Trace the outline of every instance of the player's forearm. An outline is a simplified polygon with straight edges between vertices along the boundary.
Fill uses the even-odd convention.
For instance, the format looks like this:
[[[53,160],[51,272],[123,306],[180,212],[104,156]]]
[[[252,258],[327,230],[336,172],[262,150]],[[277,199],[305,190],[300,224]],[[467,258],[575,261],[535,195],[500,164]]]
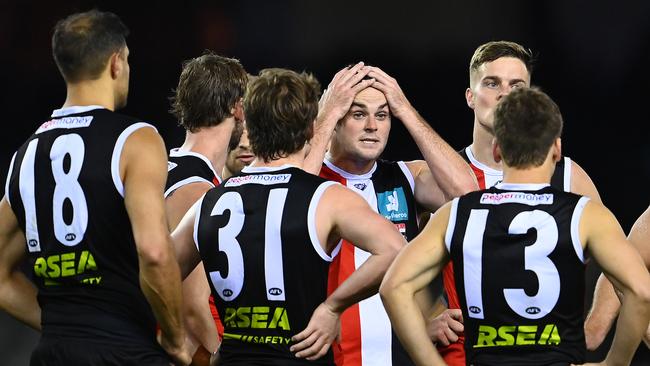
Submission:
[[[361,266],[328,297],[325,303],[329,306],[330,310],[340,314],[350,306],[377,293],[383,277],[396,255],[397,251],[388,251],[385,253],[371,255],[365,263]]]
[[[590,312],[585,321],[585,333],[588,349],[593,350],[597,348],[602,343],[613,323],[618,313],[620,306],[620,302],[610,281],[602,274],[599,278],[595,289],[593,303]]]
[[[314,125],[314,134],[310,142],[310,150],[303,164],[303,169],[311,174],[318,175],[320,171],[330,140],[338,119],[331,114],[325,114],[318,116]]]
[[[629,365],[636,349],[637,348],[650,320],[650,301],[628,291],[625,295],[617,323],[615,336],[606,360],[606,365]]]
[[[166,254],[160,256],[158,261],[144,260],[140,257],[140,283],[142,290],[150,305],[159,324],[164,336],[177,347],[181,347],[184,341],[185,332],[182,320],[181,305],[182,307],[181,293],[180,270],[170,249]]]
[[[403,113],[402,121],[417,145],[438,185],[448,200],[478,189],[478,186],[470,167],[455,150],[436,133],[432,128],[419,114],[416,110],[411,108],[408,113]]]
[[[398,286],[393,288],[382,288],[381,295],[384,306],[390,318],[393,329],[406,349],[414,363],[417,365],[446,365],[438,353],[426,333],[425,321],[422,314],[415,300],[413,291],[404,286]]]
[[[6,274],[0,281],[0,307],[9,314],[18,320],[37,330],[41,331],[41,309],[37,300],[37,290],[33,284],[26,278],[24,274],[18,271],[13,271]]]
[[[210,290],[209,285],[206,281],[206,278],[202,264],[182,283],[183,293],[183,315],[187,328],[187,332],[192,334],[192,336],[202,344],[202,346],[212,353],[216,351],[219,345],[218,334],[214,319],[210,310],[209,302]]]

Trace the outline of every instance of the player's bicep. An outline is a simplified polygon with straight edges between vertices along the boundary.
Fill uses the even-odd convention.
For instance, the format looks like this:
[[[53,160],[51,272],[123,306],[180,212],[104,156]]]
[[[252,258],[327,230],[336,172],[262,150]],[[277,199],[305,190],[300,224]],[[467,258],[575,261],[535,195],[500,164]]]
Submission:
[[[622,229],[613,214],[603,206],[597,203],[589,202],[585,208],[580,224],[580,231],[588,249],[599,264],[605,274],[615,287],[621,290],[629,289],[633,287],[635,279],[641,278],[646,270],[638,252],[627,240]]]
[[[414,196],[417,203],[428,210],[432,212],[439,208],[448,200],[425,161],[419,160],[415,161],[406,162],[406,165],[413,176],[415,181],[414,188]]]
[[[125,205],[131,222],[136,243],[139,251],[145,246],[158,245],[168,233],[163,194],[167,175],[167,160],[163,140],[153,128],[144,127],[137,130],[128,137],[124,146],[120,164],[123,169],[124,193]]]
[[[170,230],[173,230],[179,223],[186,213],[209,189],[213,187],[209,182],[195,182],[183,186],[175,190],[172,195],[168,196],[165,201],[168,223]]]
[[[650,206],[636,221],[632,227],[628,239],[635,247],[639,252],[647,268],[650,268]]]
[[[195,240],[196,216],[201,206],[202,198],[200,198],[186,213],[176,228],[171,235],[176,257],[181,270],[181,276],[183,279],[191,273],[200,261],[200,255]]]
[[[589,176],[582,167],[578,165],[575,161],[571,161],[572,166],[571,171],[571,192],[577,194],[581,195],[586,196],[598,203],[602,203],[599,193],[593,182]]]
[[[361,249],[374,254],[390,251],[398,250],[407,243],[403,237],[392,223],[372,210],[368,204],[357,194],[342,186],[331,186],[325,193],[331,198],[323,197],[332,203],[330,216],[333,221],[333,229],[341,238],[345,239]]]

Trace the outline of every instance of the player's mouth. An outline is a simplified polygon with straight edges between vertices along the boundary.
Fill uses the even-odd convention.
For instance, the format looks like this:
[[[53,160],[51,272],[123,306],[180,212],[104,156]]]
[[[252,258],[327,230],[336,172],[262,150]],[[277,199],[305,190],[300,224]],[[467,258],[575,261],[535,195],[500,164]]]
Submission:
[[[236,158],[246,164],[248,164],[254,160],[255,158],[256,157],[252,154],[241,154],[236,157]]]
[[[379,143],[379,139],[375,138],[367,137],[365,137],[358,140],[364,144],[370,145],[374,144]]]

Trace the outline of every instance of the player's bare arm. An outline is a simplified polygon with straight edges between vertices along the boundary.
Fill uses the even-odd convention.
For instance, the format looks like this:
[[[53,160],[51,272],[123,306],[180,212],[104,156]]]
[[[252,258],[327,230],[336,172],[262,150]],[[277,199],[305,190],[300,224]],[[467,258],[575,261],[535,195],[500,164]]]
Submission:
[[[0,202],[0,307],[12,316],[37,330],[41,330],[41,310],[37,300],[37,289],[17,267],[26,256],[26,246],[25,237],[20,227],[16,217],[5,196]]]
[[[444,239],[450,212],[450,204],[446,204],[431,217],[426,227],[407,247],[403,249],[389,269],[381,285],[380,293],[394,329],[403,344],[416,365],[441,365],[445,364],[427,335],[425,320],[414,299],[414,294],[429,284],[442,270],[444,266],[448,261],[448,254],[445,246]]]
[[[319,111],[314,126],[314,135],[310,142],[311,148],[309,154],[305,159],[303,169],[308,172],[317,175],[320,170],[333,132],[337,122],[345,116],[348,112],[356,94],[374,83],[372,79],[363,80],[367,75],[370,70],[364,66],[362,61],[349,68],[347,67],[337,72],[321,97],[319,104]]]
[[[571,178],[571,192],[588,197],[594,201],[600,203],[602,203],[599,193],[593,182],[589,176],[580,165],[578,165],[575,161],[571,161],[572,167],[570,180]]]
[[[125,204],[131,223],[138,253],[140,273],[140,285],[144,294],[149,302],[162,330],[161,345],[178,364],[189,364],[190,358],[184,347],[185,331],[182,323],[181,306],[180,277],[168,229],[163,196],[166,174],[167,157],[162,139],[153,128],[140,128],[126,140],[120,160],[120,174],[124,183],[125,195]]]
[[[598,280],[595,290],[592,308],[585,322],[585,335],[588,349],[596,349],[602,342],[609,331],[614,320],[618,314],[620,306],[620,302],[610,281],[602,274]],[[628,239],[640,254],[647,268],[650,268],[650,245],[647,244],[650,240],[650,206],[637,220],[631,229],[629,234]],[[650,325],[646,330],[644,338],[645,344],[650,344]]]
[[[218,332],[207,301],[211,292],[202,263],[199,263],[194,270],[185,279],[182,283],[183,307],[183,317],[187,327],[188,339],[188,346],[190,353],[194,354],[200,344],[212,354],[219,348]],[[183,186],[177,189],[168,196],[165,201],[169,228],[173,230],[193,204],[203,196],[213,186],[205,182],[195,182]]]
[[[476,179],[469,166],[455,150],[437,134],[425,120],[420,116],[407,99],[396,80],[377,67],[370,67],[371,71],[368,75],[376,80],[373,87],[383,92],[388,102],[391,113],[402,121],[417,145],[425,160],[406,163],[415,178],[415,198],[418,203],[428,209],[434,211],[445,203],[453,198],[478,189]]]
[[[386,270],[399,251],[406,243],[402,236],[389,221],[375,213],[359,195],[340,185],[333,185],[325,191],[316,211],[316,221],[318,236],[327,253],[331,253],[342,237],[371,254],[370,258],[333,292],[315,311],[306,329],[292,338],[296,343],[291,349],[297,356],[312,360],[323,356],[338,333],[340,314],[350,306],[376,293]]]
[[[606,360],[606,364],[629,364],[638,345],[647,328],[650,317],[650,276],[637,250],[627,241],[621,228],[612,213],[603,206],[597,203],[589,202],[586,206],[580,224],[580,236],[582,243],[588,247],[610,281],[623,294],[623,302],[618,320],[614,339]]]

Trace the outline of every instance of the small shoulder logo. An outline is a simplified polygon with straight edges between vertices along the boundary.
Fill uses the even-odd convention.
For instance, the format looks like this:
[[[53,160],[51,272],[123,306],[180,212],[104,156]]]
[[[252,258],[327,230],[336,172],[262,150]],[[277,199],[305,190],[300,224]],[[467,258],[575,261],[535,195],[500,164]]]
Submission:
[[[168,171],[170,171],[176,167],[178,166],[178,164],[173,162],[168,161]]]

